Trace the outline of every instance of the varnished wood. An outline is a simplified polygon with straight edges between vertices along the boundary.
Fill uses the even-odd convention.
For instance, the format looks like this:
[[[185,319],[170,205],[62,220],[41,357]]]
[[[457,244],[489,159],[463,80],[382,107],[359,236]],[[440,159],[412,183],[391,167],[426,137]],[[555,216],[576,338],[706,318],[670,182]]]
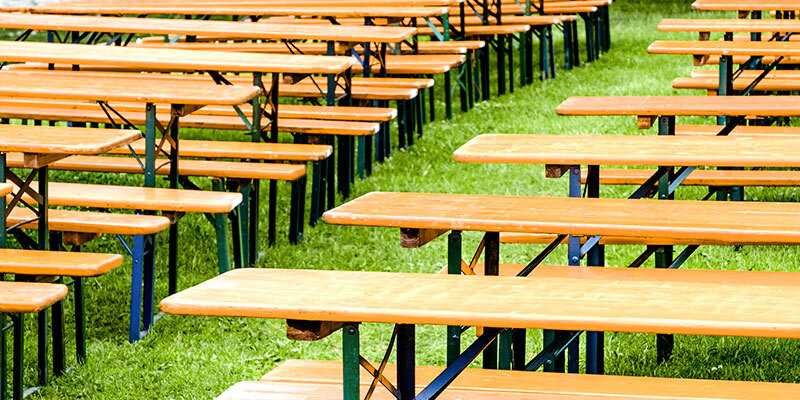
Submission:
[[[460,162],[471,163],[553,164],[566,165],[610,165],[752,167],[800,167],[800,159],[796,150],[800,145],[800,137],[741,136],[737,135],[724,137],[706,136],[648,135],[549,135],[511,134],[485,134],[473,138],[454,152],[453,159]]]
[[[22,152],[32,154],[102,154],[112,149],[129,143],[142,137],[141,132],[132,130],[39,126],[27,125],[0,125],[0,152]]]
[[[490,370],[469,367],[457,377],[440,398],[445,399],[483,399],[488,398],[511,399],[563,400],[584,399],[632,398],[643,399],[672,398],[686,400],[714,399],[725,400],[759,400],[767,398],[793,397],[800,394],[800,385],[783,383],[750,382],[621,376]],[[291,384],[300,384],[288,393],[303,393],[303,385],[319,385],[324,396],[341,396],[342,367],[339,361],[286,360],[261,378],[261,383],[240,383],[237,390],[252,391],[250,395],[269,393],[279,387],[292,388]],[[442,367],[417,366],[415,376],[419,388],[431,381],[442,371]],[[383,372],[390,381],[396,382],[396,365],[388,365]],[[372,378],[362,369],[360,381],[363,393],[368,388]],[[232,395],[233,387],[221,397],[226,400],[240,398]],[[384,399],[382,390],[376,390],[377,398]],[[279,386],[268,389],[273,384]],[[309,400],[319,399],[313,396]]]
[[[64,299],[68,292],[67,287],[61,284],[0,281],[0,313],[35,313],[45,309],[60,300]]]
[[[142,71],[180,71],[184,72],[207,71],[232,72],[297,73],[337,74],[343,72],[353,64],[354,60],[348,57],[322,57],[298,55],[237,53],[167,49],[149,49],[129,47],[31,42],[0,41],[0,58],[8,62],[33,62],[121,67]]]
[[[152,34],[163,35],[211,35],[234,36],[245,39],[260,40],[329,40],[351,42],[359,42],[370,41],[386,43],[395,43],[412,38],[416,29],[409,27],[356,26],[327,26],[321,25],[315,28],[285,24],[259,24],[223,21],[213,21],[182,19],[154,19],[64,15],[41,15],[10,13],[0,13],[0,28],[45,31],[49,30],[62,31]]]
[[[464,33],[465,37],[474,37],[498,35],[507,35],[526,32],[530,30],[530,25],[516,24],[518,25],[485,25],[465,26]],[[430,27],[424,26],[420,26],[418,29],[418,35],[431,35],[433,32]]]
[[[0,273],[32,275],[71,276],[88,277],[100,276],[122,264],[122,256],[115,254],[109,254],[31,250],[7,249],[0,249]]]
[[[0,196],[4,196],[9,194],[13,191],[13,187],[10,183],[0,182]]]
[[[53,231],[131,235],[146,235],[158,233],[168,228],[170,224],[170,219],[160,216],[125,214],[49,209],[48,214],[48,228]],[[33,212],[27,208],[15,207],[7,217],[7,227],[33,220],[35,216]],[[19,226],[25,229],[34,229],[38,226],[38,222],[29,222]]]
[[[734,42],[736,41],[655,41],[647,49],[648,54],[674,54],[707,56],[723,56],[721,55],[734,56],[800,56],[800,42],[784,41]]]
[[[556,110],[559,115],[607,115],[660,116],[668,115],[683,116],[748,116],[752,115],[761,116],[800,116],[800,107],[795,96],[724,96],[719,97],[697,96],[598,96],[594,97],[570,97],[559,105]]]
[[[231,271],[164,299],[160,308],[168,314],[313,320],[324,321],[453,325],[658,333],[800,338],[800,301],[795,294],[800,287],[800,272],[712,271],[681,270],[659,271],[668,274],[668,279],[652,281],[650,272],[633,268],[615,272],[610,268],[554,267],[565,271],[553,276],[539,276],[535,279],[509,277],[344,271],[263,269],[239,269]]]
[[[43,167],[56,161],[69,157],[69,154],[49,154],[27,153],[23,153],[23,167],[33,169],[38,169]]]
[[[241,193],[171,189],[75,183],[50,182],[48,186],[48,201],[51,206],[65,206],[110,209],[124,209],[178,212],[214,213],[228,213],[241,203],[242,199]],[[30,203],[36,202],[28,196],[24,196],[25,200]],[[32,182],[32,187],[37,190],[39,182]]]
[[[800,135],[800,127],[782,126],[747,126],[741,125],[734,128],[730,135],[763,135],[786,136],[796,136]],[[676,135],[716,135],[721,128],[715,125],[676,125],[675,130]]]
[[[416,229],[412,228],[410,229],[401,229],[401,246],[405,248],[419,248],[442,235],[448,232],[445,230]]]
[[[681,185],[690,186],[719,186],[723,187],[738,186],[790,187],[800,187],[800,171],[770,170],[694,170],[687,178],[682,181]],[[656,171],[648,169],[601,169],[599,179],[600,185],[641,185]],[[586,180],[583,174],[581,180]]]
[[[293,181],[306,175],[306,166],[293,164],[231,162],[223,161],[189,160],[181,160],[179,164],[179,174],[186,176],[195,176],[244,179],[279,180],[286,180]],[[125,157],[73,156],[51,164],[50,168],[54,170],[62,170],[143,174],[143,171],[137,159]],[[7,162],[10,167],[21,167],[22,158],[16,153],[10,153]],[[169,168],[156,168],[155,175],[169,175]]]
[[[26,118],[72,122],[109,123],[108,115],[97,105],[86,108],[48,108],[45,98],[41,104],[22,107],[0,105],[0,115],[4,118]],[[278,118],[278,129],[282,132],[330,135],[364,136],[374,134],[379,130],[380,126],[377,122],[368,122],[333,120]],[[187,128],[250,131],[239,116],[195,115],[190,115],[180,119],[179,123],[181,127]],[[119,110],[129,122],[140,127],[146,123],[146,114],[142,111],[124,111]],[[170,112],[160,112],[155,116],[164,126],[170,119]],[[269,122],[266,118],[262,118],[262,127],[267,129]]]
[[[692,4],[692,10],[711,11],[759,11],[796,10],[800,9],[800,3],[796,0],[761,0],[757,1],[737,0],[695,0]]]
[[[659,245],[663,246],[670,245],[728,245],[731,243],[725,240],[703,239],[671,238],[670,239],[635,236],[610,236],[606,235],[601,237],[599,244],[616,245]],[[511,244],[549,244],[553,242],[557,236],[553,234],[525,233],[514,233],[500,232],[500,242]],[[569,243],[566,237],[561,243],[565,245]],[[587,237],[581,237],[581,242],[585,242]],[[768,245],[770,243],[760,243]]]
[[[726,241],[731,244],[783,243],[788,244],[800,244],[800,203],[714,202],[677,200],[673,201],[579,198],[498,196],[449,194],[371,192],[324,213],[323,220],[329,224],[427,229],[469,230],[487,232],[512,232],[587,235],[634,236]]]
[[[180,140],[179,157],[218,158],[272,160],[305,161],[317,161],[324,160],[332,154],[332,147],[328,145],[298,144],[290,143],[246,142],[227,141]],[[130,145],[138,155],[144,155],[146,148],[143,139]],[[126,147],[113,150],[108,154],[118,154],[129,155],[131,150]],[[170,146],[165,143],[164,149],[169,150]]]
[[[56,14],[92,14],[115,15],[225,15],[282,16],[282,15],[297,16],[364,17],[374,17],[419,18],[440,16],[447,12],[447,8],[435,7],[367,7],[362,6],[344,7],[321,7],[295,6],[284,3],[280,5],[238,5],[234,3],[223,3],[213,6],[179,3],[161,5],[153,4],[121,3],[108,5],[97,3],[89,5],[62,3],[53,3],[24,8],[24,12]],[[7,11],[15,8],[6,8]]]
[[[38,98],[101,101],[122,101],[144,103],[148,102],[157,103],[203,105],[213,104],[230,106],[241,104],[259,95],[259,89],[251,85],[216,85],[207,75],[205,82],[185,82],[178,80],[167,80],[151,81],[134,75],[111,77],[74,76],[65,76],[50,74],[46,76],[36,75],[0,73],[0,96]],[[0,42],[0,48],[4,46]]]
[[[697,32],[800,32],[800,21],[791,19],[663,19],[658,26],[658,31]],[[800,6],[800,2],[796,4]]]
[[[339,322],[307,321],[287,319],[287,338],[292,340],[307,341],[314,341],[323,339],[342,328],[343,323]]]
[[[672,87],[676,89],[702,89],[716,92],[719,87],[719,78],[693,77],[688,78],[676,78],[672,83]],[[800,90],[800,80],[796,79],[764,79],[757,83],[752,89],[756,91],[793,91]],[[753,79],[739,78],[734,80],[732,86],[734,90],[740,91],[748,88]]]
[[[89,232],[66,232],[62,232],[62,240],[65,245],[73,246],[77,246],[82,245],[98,238],[103,235],[99,233]]]

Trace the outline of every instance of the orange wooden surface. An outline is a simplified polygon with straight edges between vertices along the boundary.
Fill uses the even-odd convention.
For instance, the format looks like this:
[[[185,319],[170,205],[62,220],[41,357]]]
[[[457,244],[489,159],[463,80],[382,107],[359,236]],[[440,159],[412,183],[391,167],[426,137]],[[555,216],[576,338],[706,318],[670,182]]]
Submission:
[[[238,5],[234,3],[227,3],[211,6],[200,4],[175,3],[162,5],[129,3],[106,4],[98,3],[91,5],[87,5],[63,3],[51,3],[28,7],[9,7],[4,9],[36,13],[63,14],[144,15],[227,15],[280,16],[284,15],[295,16],[367,17],[392,17],[403,18],[414,17],[418,18],[439,16],[447,12],[447,8],[431,7],[384,7],[374,6],[370,7],[358,6],[344,7],[338,6],[314,7],[289,5],[292,3],[284,3],[280,5]]]
[[[332,147],[327,145],[282,143],[248,142],[222,141],[192,140],[180,140],[179,157],[218,158],[276,160],[303,161],[317,161],[325,159],[332,154]],[[144,140],[139,140],[131,145],[138,155],[144,155],[146,150]],[[131,150],[125,147],[113,150],[108,154],[118,154],[129,155]],[[165,142],[164,149],[170,149],[169,145]]]
[[[168,314],[313,320],[320,321],[367,322],[553,329],[795,338],[800,337],[800,298],[795,294],[800,287],[800,272],[758,272],[762,278],[747,279],[751,271],[699,271],[706,279],[695,280],[698,271],[690,270],[663,271],[676,275],[669,280],[656,281],[649,279],[647,271],[636,269],[625,270],[624,276],[608,268],[553,267],[567,270],[568,275],[540,276],[535,279],[507,277],[344,271],[265,269],[239,269],[231,271],[164,299],[160,309]]]
[[[60,31],[154,34],[167,35],[231,35],[243,38],[257,40],[330,40],[350,42],[361,42],[368,41],[386,43],[395,43],[412,38],[416,29],[409,27],[356,26],[321,26],[313,27],[283,24],[259,24],[224,21],[213,21],[174,19],[153,19],[83,16],[0,13],[0,29],[31,29],[41,31],[53,30]]]
[[[729,381],[599,375],[491,370],[468,368],[454,380],[440,398],[455,399],[472,394],[477,398],[514,398],[558,400],[574,400],[580,398],[618,399],[645,398],[678,399],[760,400],[767,398],[791,398],[800,395],[800,384]],[[262,384],[250,383],[254,391],[256,387],[266,388],[268,394],[267,385],[301,383],[338,386],[338,391],[334,388],[329,389],[331,393],[341,396],[342,364],[338,361],[286,360],[262,377]],[[444,369],[440,367],[417,366],[415,375],[418,388],[431,381]],[[396,382],[396,366],[389,364],[383,372],[390,381]],[[362,369],[360,381],[364,392],[373,379]],[[387,392],[378,388],[376,395]],[[453,391],[462,392],[457,395]]]
[[[505,35],[530,31],[530,25],[516,24],[518,25],[492,25],[470,26],[465,26],[465,30],[464,35],[467,37],[493,35]],[[418,34],[423,35],[428,35],[432,34],[432,30],[426,26],[420,26],[418,29]]]
[[[678,89],[701,89],[716,92],[719,86],[719,78],[693,77],[688,78],[677,78],[673,80],[672,87]],[[800,80],[796,79],[763,79],[752,89],[756,91],[791,91],[800,90]],[[753,79],[740,78],[733,81],[733,90],[745,90],[751,83]]]
[[[736,126],[730,134],[731,135],[773,135],[777,136],[786,135],[795,136],[800,135],[800,127],[780,126]],[[719,131],[721,127],[714,125],[676,125],[675,131],[676,135],[716,135]]]
[[[800,79],[800,71],[794,70],[772,70],[762,79]],[[691,73],[691,77],[718,78],[719,73],[717,69],[694,69]],[[737,78],[746,80],[747,79],[752,80],[759,76],[764,70],[742,70]]]
[[[362,136],[374,134],[379,130],[379,123],[335,120],[297,119],[278,117],[278,130],[283,132],[329,135],[339,135]],[[107,115],[96,105],[88,109],[60,108],[47,108],[46,104],[41,104],[42,107],[29,106],[25,107],[7,106],[0,105],[0,115],[4,118],[34,119],[79,122],[88,122],[105,123],[109,122]],[[179,119],[179,126],[186,128],[250,131],[239,116],[192,115]],[[146,118],[145,113],[119,110],[130,123],[141,126],[145,124]],[[169,108],[163,107],[157,115],[157,119],[165,126],[170,119]],[[262,118],[262,126],[266,128],[269,122],[266,118]]]
[[[126,67],[142,71],[158,71],[162,70],[190,72],[200,71],[242,72],[287,73],[306,73],[335,74],[343,72],[353,64],[354,60],[348,57],[324,57],[297,55],[237,53],[167,49],[149,49],[130,47],[30,42],[0,41],[0,58],[8,62],[33,62]]]
[[[11,193],[13,189],[12,185],[8,183],[0,183],[0,196],[4,196]]]
[[[722,96],[718,97],[700,96],[596,96],[594,97],[570,97],[558,106],[556,110],[559,115],[623,115],[646,116],[676,115],[695,116],[800,116],[800,105],[796,96]]]
[[[180,160],[179,165],[179,175],[191,176],[271,180],[296,180],[306,175],[306,166],[297,164],[255,163],[197,160]],[[143,174],[143,170],[137,160],[131,157],[72,156],[55,162],[48,166],[54,170],[63,170]],[[7,159],[7,164],[11,167],[22,167],[22,157],[17,153],[10,153]],[[169,175],[169,168],[156,168],[156,175]]]
[[[0,249],[0,273],[63,276],[88,277],[99,276],[121,265],[123,259],[121,255],[115,254],[84,253],[10,249]]]
[[[218,105],[238,105],[250,100],[259,94],[259,89],[253,85],[217,85],[206,75],[206,82],[185,82],[178,80],[169,80],[153,81],[132,75],[125,77],[109,77],[105,78],[86,76],[30,75],[0,73],[0,96],[54,98],[78,100],[129,101],[144,103],[148,102],[177,104]]]
[[[800,56],[800,42],[783,41],[779,42],[775,41],[744,42],[724,41],[654,41],[647,49],[648,54],[671,54],[694,55],[714,55],[718,56],[725,55],[734,56],[738,55],[751,56]]]
[[[22,125],[0,125],[0,152],[20,152],[38,154],[102,154],[112,149],[134,141],[142,137],[139,131],[131,130],[61,127]]]
[[[189,49],[200,50],[229,51],[233,50],[247,52],[263,52],[288,53],[292,51],[283,43],[260,43],[246,42],[228,43],[223,41],[237,38],[201,36],[197,38],[196,42],[179,41],[174,43],[165,42],[162,37],[152,37],[148,40],[144,40],[130,46]],[[465,54],[468,49],[479,49],[485,46],[484,41],[472,40],[470,41],[450,41],[446,42],[428,41],[418,43],[418,54]],[[327,44],[322,42],[304,43],[298,43],[294,45],[305,54],[322,55],[327,54]],[[341,46],[336,46],[336,54],[341,54]],[[296,19],[287,20],[287,24]],[[304,24],[313,26],[314,24]]]
[[[735,171],[727,170],[695,170],[680,184],[687,186],[721,186],[725,187],[736,186],[794,187],[800,187],[800,171],[752,170]],[[656,170],[642,169],[600,169],[600,185],[642,185]]]
[[[177,212],[217,213],[228,213],[241,203],[242,199],[241,193],[158,188],[153,188],[58,182],[50,182],[48,186],[48,201],[51,206],[64,206],[98,208],[145,210]],[[25,200],[30,203],[36,203],[30,196],[25,196]],[[34,189],[38,188],[38,182],[32,182]]]
[[[397,7],[399,3],[395,0],[296,0],[291,3],[300,6],[314,6],[347,7],[359,5],[380,5],[383,7]],[[464,0],[403,0],[401,4],[404,6],[412,6],[416,7],[425,6],[444,6],[461,4]],[[61,1],[60,4],[79,5],[128,5],[131,3],[127,0],[70,0],[68,1]],[[234,3],[238,5],[261,6],[268,6],[285,4],[285,1],[279,0],[238,0]],[[186,5],[182,0],[139,0],[135,3],[146,5]],[[192,4],[208,6],[214,6],[229,5],[232,3],[222,0],[195,0]]]
[[[170,221],[167,217],[159,216],[110,213],[48,209],[48,228],[53,231],[89,233],[133,235],[146,235],[153,234],[163,231],[169,227]],[[16,207],[8,215],[6,225],[10,226],[35,219],[35,214],[27,208]],[[37,221],[19,226],[25,229],[34,229],[38,226]]]
[[[677,31],[700,32],[800,32],[800,21],[788,19],[683,19],[663,19],[658,26],[658,31]],[[800,7],[800,1],[796,3]]]
[[[66,286],[62,284],[19,282],[0,281],[0,313],[34,313],[45,309],[60,300],[66,297],[68,290]]]
[[[692,4],[692,10],[719,11],[732,11],[747,10],[752,11],[759,10],[763,11],[786,10],[800,10],[800,3],[796,0],[760,0],[756,1],[746,0],[695,0]]]
[[[634,236],[685,239],[703,239],[725,241],[731,244],[744,243],[771,243],[800,244],[800,203],[710,202],[678,200],[672,201],[549,197],[534,197],[417,193],[372,192],[350,201],[323,214],[323,220],[329,224],[446,230],[470,230],[488,232],[516,232],[585,235]]]
[[[602,236],[599,243],[611,245],[728,245],[731,243],[724,240],[702,239],[670,238],[671,239],[634,236]],[[556,239],[557,235],[551,234],[529,233],[518,233],[500,232],[500,242],[512,244],[548,244],[552,242]],[[565,239],[561,244],[567,244],[569,240]],[[586,237],[581,237],[581,241],[585,243]],[[762,245],[768,245],[771,243],[758,243]],[[748,244],[757,244],[755,243],[745,243]]]
[[[800,167],[800,159],[796,150],[800,145],[800,137],[781,137],[735,136],[723,137],[701,136],[611,135],[549,135],[511,134],[484,134],[473,138],[454,152],[453,159],[460,162],[473,163],[551,164],[560,165],[631,165],[654,166],[716,166],[763,167]]]

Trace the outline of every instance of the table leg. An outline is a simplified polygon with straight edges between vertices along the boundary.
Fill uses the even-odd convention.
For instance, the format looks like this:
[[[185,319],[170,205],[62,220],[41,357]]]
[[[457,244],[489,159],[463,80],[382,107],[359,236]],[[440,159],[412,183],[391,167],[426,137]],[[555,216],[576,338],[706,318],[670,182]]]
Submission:
[[[356,324],[344,324],[342,333],[343,341],[343,400],[360,400],[360,384],[359,380],[360,368],[360,355],[359,326]]]
[[[484,261],[484,274],[487,276],[495,276],[499,275],[499,232],[486,232],[485,236]],[[498,341],[494,341],[487,346],[483,353],[483,369],[498,369],[498,351],[506,352],[511,350],[506,348],[498,349]]]
[[[448,236],[448,274],[457,275],[461,275],[461,264],[462,240],[461,231],[452,231]],[[461,326],[447,326],[447,364],[450,365],[458,358],[461,352]]]
[[[399,400],[410,400],[414,399],[416,390],[415,389],[415,325],[398,324],[397,347],[397,377],[398,381],[397,386],[400,395]]]
[[[669,360],[674,346],[674,335],[659,334],[656,339],[657,357],[658,364]],[[663,246],[655,253],[655,268],[668,268],[673,262],[673,246]],[[658,186],[658,200],[674,199],[674,195],[669,193],[669,185],[674,174],[674,170],[672,167],[669,172],[660,178]],[[675,116],[662,116],[659,118],[658,135],[674,135],[675,129]]]
[[[586,374],[604,374],[604,333],[587,331],[586,334]],[[599,165],[588,166],[588,173],[586,183],[587,197],[592,198],[599,198]],[[591,248],[587,253],[587,266],[591,266],[600,267],[604,266],[604,245],[598,244]]]

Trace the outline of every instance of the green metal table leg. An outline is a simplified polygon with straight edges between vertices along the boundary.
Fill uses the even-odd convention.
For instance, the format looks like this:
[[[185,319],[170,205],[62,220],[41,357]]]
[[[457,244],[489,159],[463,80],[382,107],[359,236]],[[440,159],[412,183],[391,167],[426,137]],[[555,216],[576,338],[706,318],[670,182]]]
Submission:
[[[78,363],[81,364],[85,363],[87,355],[86,344],[86,318],[85,307],[84,282],[82,277],[73,277],[73,286],[75,313],[76,345],[76,351]]]
[[[455,275],[461,275],[461,270],[462,240],[461,231],[452,231],[448,236],[448,274]],[[447,326],[447,364],[450,365],[458,358],[461,353],[461,326]]]
[[[485,241],[484,254],[484,274],[487,276],[495,276],[499,275],[499,232],[486,232],[484,237]],[[483,354],[483,369],[498,369],[498,354],[508,352],[510,355],[510,348],[499,348],[497,339],[485,348]],[[510,339],[505,344],[510,345]]]
[[[309,222],[310,226],[316,226],[318,218],[321,214],[321,204],[324,199],[324,194],[321,189],[322,181],[322,161],[314,161],[312,164],[312,181],[311,204],[309,215]]]
[[[360,400],[360,353],[359,326],[356,324],[345,324],[342,329],[343,345],[343,400]]]
[[[23,399],[23,380],[24,358],[24,314],[10,314],[13,325],[13,333],[14,341],[13,348],[12,385],[12,400]]]
[[[444,73],[444,85],[445,107],[445,113],[446,119],[450,120],[453,116],[452,97],[452,91],[451,74],[449,70]],[[462,102],[462,110],[464,110],[464,103]],[[462,101],[464,97],[462,94]],[[467,61],[469,62],[469,58]]]
[[[358,146],[357,157],[357,174],[360,179],[365,179],[365,173],[366,155],[367,151],[366,149],[367,145],[365,136],[359,136],[357,139]]]
[[[48,337],[48,319],[47,314],[48,310],[45,309],[37,313],[37,337],[38,341],[37,348],[37,362],[38,382],[39,386],[47,386],[48,378],[47,356],[49,344]]]
[[[657,355],[657,361],[659,364],[669,360],[674,346],[674,336],[659,334],[656,341]],[[673,263],[673,246],[662,246],[655,254],[655,268],[667,268]],[[670,170],[671,171],[660,178],[658,186],[658,200],[665,200],[674,199],[674,194],[669,194],[669,185],[674,173],[674,168]],[[662,116],[659,118],[658,135],[674,135],[675,123],[675,116]]]
[[[505,35],[496,35],[496,55],[497,75],[497,79],[498,95],[502,95],[506,93],[506,84],[505,63],[506,59],[505,54]]]
[[[225,218],[225,214],[218,213],[213,215],[215,232],[217,241],[217,252],[219,273],[222,274],[230,269],[230,263],[228,255],[227,232],[227,223]],[[212,191],[223,191],[223,186],[222,181],[215,177],[212,181]]]
[[[63,300],[54,303],[51,307],[52,323],[53,370],[53,373],[57,376],[62,375],[65,370],[65,349],[64,332],[65,328],[64,319],[64,313]],[[61,277],[56,282],[61,282]]]

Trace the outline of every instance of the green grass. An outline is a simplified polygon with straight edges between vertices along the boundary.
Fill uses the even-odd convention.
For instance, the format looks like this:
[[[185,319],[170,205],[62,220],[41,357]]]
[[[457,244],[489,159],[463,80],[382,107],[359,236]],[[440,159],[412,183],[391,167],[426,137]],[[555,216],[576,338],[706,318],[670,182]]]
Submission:
[[[667,95],[680,93],[670,88],[672,78],[688,75],[692,67],[690,57],[646,55],[646,46],[656,39],[696,39],[696,34],[657,33],[656,23],[664,17],[704,17],[690,11],[690,1],[649,1],[619,0],[611,8],[613,48],[598,61],[567,72],[560,69],[555,80],[540,82],[476,105],[469,113],[427,124],[422,138],[409,151],[393,151],[391,159],[376,167],[372,176],[355,184],[354,197],[374,190],[560,196],[567,194],[567,180],[545,180],[542,166],[470,165],[453,162],[451,152],[471,138],[482,133],[597,134],[639,134],[633,117],[556,117],[554,108],[569,95]],[[89,361],[73,372],[54,380],[36,396],[46,399],[189,399],[213,397],[237,381],[257,379],[280,362],[289,358],[340,359],[340,335],[317,342],[292,342],[285,338],[284,321],[168,316],[159,321],[145,339],[133,345],[127,343],[127,307],[130,278],[130,261],[124,266],[100,278],[88,280]],[[653,335],[611,333],[606,335],[606,368],[608,374],[796,382],[800,373],[798,342],[788,340],[679,336],[672,361],[656,366]],[[446,265],[446,245],[442,237],[420,249],[401,249],[397,230],[323,225],[306,229],[305,241],[293,247],[286,238],[288,185],[282,185],[279,244],[267,249],[263,234],[259,267],[434,272]],[[799,270],[798,250],[787,247],[741,248],[703,247],[690,259],[685,268],[759,270]],[[213,228],[200,216],[190,214],[181,221],[180,289],[214,277],[216,268]],[[444,327],[420,327],[417,331],[418,364],[442,364],[444,360]],[[368,359],[378,360],[391,333],[391,326],[366,324],[362,331],[362,352]],[[54,173],[57,180],[141,185],[141,177],[115,177],[93,174]],[[503,245],[500,262],[525,262],[538,252],[539,246]],[[797,201],[796,190],[747,189],[748,200]],[[608,247],[606,259],[609,266],[622,266],[634,259],[642,247]],[[166,235],[160,237],[157,300],[166,296]],[[88,251],[124,252],[114,237],[105,237],[86,247]],[[30,331],[26,375],[29,385],[35,380],[35,339]],[[465,259],[470,257],[481,236],[470,232],[464,234]],[[603,187],[602,197],[621,197],[632,188]],[[705,192],[701,189],[680,189],[678,198],[699,198]],[[565,249],[558,249],[546,262],[563,264],[566,260]],[[221,132],[191,132],[183,137],[220,137]],[[530,349],[541,348],[539,333],[530,332]],[[709,118],[681,118],[679,123],[713,123]],[[443,104],[439,98],[437,116],[443,115]]]

